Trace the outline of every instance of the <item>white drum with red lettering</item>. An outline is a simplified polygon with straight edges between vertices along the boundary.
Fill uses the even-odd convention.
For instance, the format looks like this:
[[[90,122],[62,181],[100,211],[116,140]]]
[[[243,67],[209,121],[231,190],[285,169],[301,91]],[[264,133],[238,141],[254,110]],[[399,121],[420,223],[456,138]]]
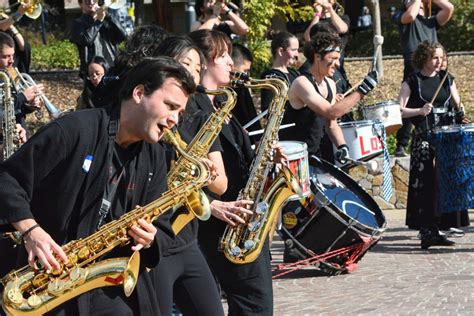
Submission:
[[[293,141],[281,141],[278,143],[282,146],[284,154],[288,157],[288,166],[291,171],[300,184],[303,196],[309,195],[311,191],[310,188],[309,172],[308,157],[307,144],[303,142]],[[297,195],[290,197],[290,200],[296,199],[300,199]]]
[[[370,120],[365,120],[361,121],[358,121],[339,123],[343,133],[346,143],[349,148],[349,154],[352,159],[356,160],[365,161],[377,156],[383,152],[383,145],[379,137],[376,132],[375,124],[381,124]],[[337,151],[335,147],[333,151]]]

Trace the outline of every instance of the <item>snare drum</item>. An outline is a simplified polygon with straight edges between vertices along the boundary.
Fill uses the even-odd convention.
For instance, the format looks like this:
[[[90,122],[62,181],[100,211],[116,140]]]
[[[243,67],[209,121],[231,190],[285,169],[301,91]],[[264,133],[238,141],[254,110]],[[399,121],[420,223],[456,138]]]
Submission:
[[[283,152],[288,158],[288,164],[289,168],[297,180],[300,185],[302,192],[302,196],[307,196],[310,192],[309,174],[308,161],[308,157],[307,144],[303,142],[291,141],[281,141],[280,144],[283,148]],[[299,199],[296,195],[294,199]],[[289,198],[293,199],[293,197]]]
[[[371,159],[379,155],[383,152],[383,145],[378,135],[377,135],[374,121],[367,120],[363,121],[357,121],[341,123],[339,124],[342,130],[346,143],[349,148],[349,154],[351,158],[355,160],[366,161]],[[334,145],[334,151],[337,151],[336,147]]]
[[[437,198],[439,210],[443,213],[454,212],[474,208],[474,124],[467,124],[465,125],[456,125],[448,127],[437,128],[432,135],[436,149],[436,165],[438,178],[437,185]]]
[[[331,251],[350,247],[356,245],[365,245],[360,250],[354,249],[347,252],[325,259],[321,262],[326,272],[333,273],[347,272],[353,264],[357,263],[369,248],[379,241],[386,228],[386,221],[383,213],[380,208],[370,195],[342,170],[321,159],[311,156],[310,161],[311,194],[302,201],[290,201],[282,208],[282,227],[279,232],[282,236],[286,244],[291,246],[290,252],[297,255],[300,260],[327,253]]]
[[[378,121],[382,122],[386,130],[386,134],[389,135],[395,133],[402,125],[402,120],[400,106],[399,102],[395,100],[388,100],[383,102],[377,103],[374,105],[370,105],[361,107],[364,119]]]

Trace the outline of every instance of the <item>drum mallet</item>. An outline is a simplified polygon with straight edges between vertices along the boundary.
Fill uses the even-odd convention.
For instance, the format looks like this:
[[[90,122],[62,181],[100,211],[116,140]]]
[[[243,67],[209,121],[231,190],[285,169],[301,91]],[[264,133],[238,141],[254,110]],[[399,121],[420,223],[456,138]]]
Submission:
[[[373,160],[367,161],[361,161],[355,160],[349,157],[345,158],[343,158],[347,161],[356,165],[360,165],[363,166],[369,170],[367,171],[374,172],[376,171],[378,167],[378,163],[377,162]]]

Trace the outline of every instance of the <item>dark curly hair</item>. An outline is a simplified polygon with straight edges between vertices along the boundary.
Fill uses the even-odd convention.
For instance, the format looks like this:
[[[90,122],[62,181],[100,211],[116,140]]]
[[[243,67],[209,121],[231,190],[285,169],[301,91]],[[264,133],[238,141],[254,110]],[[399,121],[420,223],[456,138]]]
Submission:
[[[438,42],[432,41],[423,41],[423,42],[419,44],[416,50],[413,55],[412,62],[414,68],[420,70],[423,68],[424,64],[434,56],[436,49],[441,48],[445,53],[445,50],[443,46]]]
[[[157,51],[156,53],[158,47],[163,40],[169,36],[168,32],[159,25],[151,24],[138,27],[127,40],[125,44],[125,50],[120,53],[115,64],[120,68],[130,68],[136,65],[144,58],[158,56]]]
[[[310,42],[306,43],[304,47],[304,55],[309,62],[313,65],[314,59],[314,55],[317,54],[322,57],[328,53],[336,50],[336,48],[341,48],[342,43],[340,38],[338,34],[331,32],[320,32],[317,36],[313,36]],[[333,48],[333,50],[330,49]]]

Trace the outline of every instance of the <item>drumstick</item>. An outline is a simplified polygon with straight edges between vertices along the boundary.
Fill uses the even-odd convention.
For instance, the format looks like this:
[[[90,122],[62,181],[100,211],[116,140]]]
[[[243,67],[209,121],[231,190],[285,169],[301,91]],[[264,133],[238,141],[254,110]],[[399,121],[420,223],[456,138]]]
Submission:
[[[372,160],[366,162],[362,161],[355,160],[349,157],[345,158],[344,159],[356,165],[361,165],[367,168],[370,172],[374,172],[376,171],[378,167],[378,163],[376,161]]]
[[[372,63],[369,72],[373,71],[375,69],[377,61],[377,56],[380,49],[384,41],[384,37],[380,35],[375,35],[373,39],[374,49],[374,55],[373,53]],[[362,79],[360,82],[359,82],[350,89],[343,94],[344,98],[345,97],[357,88],[363,81]]]
[[[432,103],[434,102],[442,87],[448,75],[448,71],[446,69],[446,72],[435,92],[435,93],[431,100],[430,104],[434,104]]]
[[[250,126],[252,125],[258,120],[264,116],[268,113],[268,109],[264,111],[259,114],[254,118],[242,127],[245,129],[246,129]]]
[[[264,129],[259,129],[261,130],[252,131],[247,134],[250,136],[252,136],[261,134],[266,130]],[[295,123],[290,123],[292,124],[285,124],[280,126],[279,130],[280,130],[295,126]]]

